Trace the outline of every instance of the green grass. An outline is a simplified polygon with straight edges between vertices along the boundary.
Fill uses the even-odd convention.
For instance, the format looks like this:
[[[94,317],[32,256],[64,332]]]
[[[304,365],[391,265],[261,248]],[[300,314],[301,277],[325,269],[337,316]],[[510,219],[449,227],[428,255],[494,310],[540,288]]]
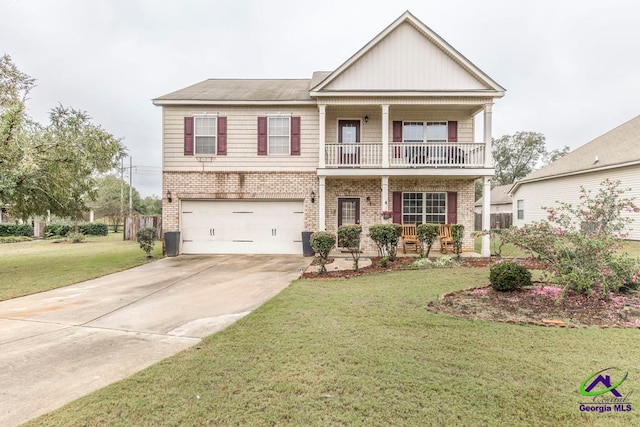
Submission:
[[[453,268],[394,272],[342,280],[298,280],[273,299],[221,333],[209,337],[199,345],[151,367],[130,378],[93,393],[28,424],[34,426],[107,425],[111,426],[220,425],[333,425],[507,425],[511,426],[640,425],[640,407],[629,413],[580,414],[578,404],[586,399],[577,392],[582,381],[595,372],[614,365],[630,373],[620,392],[640,390],[640,342],[637,330],[607,329],[565,329],[493,323],[452,318],[429,313],[424,306],[444,292],[487,283],[488,269]],[[640,405],[633,395],[630,402]]]
[[[526,257],[530,256],[530,252],[521,250],[510,244],[505,244],[502,248],[501,253],[503,257]],[[640,242],[636,241],[624,241],[621,251],[630,255],[631,257],[640,258]],[[481,254],[482,237],[476,237],[474,240],[474,251]],[[494,237],[491,241],[491,253],[493,254],[497,248],[500,240]]]
[[[74,244],[67,242],[57,243],[53,240],[36,240],[28,242],[8,243],[0,245],[0,301],[57,288],[130,268],[147,262],[145,255],[136,242],[122,240],[122,233],[99,237],[89,237],[82,243]],[[160,258],[162,250],[161,242],[157,242],[152,255]]]

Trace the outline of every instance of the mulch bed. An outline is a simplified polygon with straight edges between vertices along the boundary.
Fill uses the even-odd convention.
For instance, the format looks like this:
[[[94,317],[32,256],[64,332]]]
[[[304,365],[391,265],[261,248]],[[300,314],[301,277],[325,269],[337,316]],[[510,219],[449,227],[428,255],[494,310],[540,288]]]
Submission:
[[[430,302],[426,307],[431,312],[472,319],[511,323],[520,323],[564,327],[629,327],[640,328],[640,297],[636,294],[612,296],[608,301],[571,292],[563,294],[561,289],[541,283],[512,292],[496,292],[489,285],[472,289],[449,293],[441,296],[439,300]]]

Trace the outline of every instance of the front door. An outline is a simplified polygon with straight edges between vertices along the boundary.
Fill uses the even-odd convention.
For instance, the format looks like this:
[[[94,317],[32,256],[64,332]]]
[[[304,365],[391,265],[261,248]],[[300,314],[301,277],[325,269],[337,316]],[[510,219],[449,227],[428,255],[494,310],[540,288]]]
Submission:
[[[338,227],[344,225],[349,225],[360,224],[360,198],[338,198]],[[338,246],[342,247],[339,241]]]
[[[346,166],[358,166],[360,162],[360,148],[356,146],[360,141],[360,120],[339,120],[338,141],[342,145],[339,149],[339,164]]]

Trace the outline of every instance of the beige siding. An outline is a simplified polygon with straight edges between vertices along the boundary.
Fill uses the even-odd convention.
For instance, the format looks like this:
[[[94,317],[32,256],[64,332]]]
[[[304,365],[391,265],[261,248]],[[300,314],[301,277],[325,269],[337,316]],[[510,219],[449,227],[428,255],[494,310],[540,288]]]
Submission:
[[[361,132],[361,142],[382,142],[382,117],[381,108],[363,108],[354,112],[354,106],[349,109],[339,108],[328,108],[326,116],[326,143],[337,143],[338,120],[360,120]],[[415,108],[405,108],[392,106],[390,115],[389,132],[389,141],[393,142],[393,121],[458,121],[458,142],[474,142],[474,122],[472,117],[465,113],[443,110],[419,110]],[[365,124],[364,117],[369,116],[369,121]]]
[[[479,90],[488,89],[448,55],[440,49],[409,23],[404,23],[391,33],[325,88],[327,90],[420,90],[427,91],[442,90]]]
[[[519,226],[535,221],[547,219],[546,211],[541,208],[557,206],[557,202],[579,203],[579,195],[581,185],[594,194],[598,191],[601,182],[606,179],[621,180],[623,188],[633,188],[626,195],[635,198],[635,203],[640,203],[640,167],[634,166],[572,176],[522,184],[513,196],[513,219],[514,225]],[[640,240],[640,213],[624,213],[635,220],[631,225],[628,238],[635,240]],[[524,200],[524,219],[520,221],[517,217],[517,200]]]
[[[281,170],[314,171],[318,164],[318,111],[316,106],[302,107],[296,106],[262,107],[200,106],[192,107],[165,107],[163,109],[163,148],[163,166],[165,171],[207,171],[270,170],[277,169]],[[301,116],[301,156],[257,156],[257,117],[278,114],[296,116]],[[184,117],[206,113],[227,117],[227,156],[184,156]]]

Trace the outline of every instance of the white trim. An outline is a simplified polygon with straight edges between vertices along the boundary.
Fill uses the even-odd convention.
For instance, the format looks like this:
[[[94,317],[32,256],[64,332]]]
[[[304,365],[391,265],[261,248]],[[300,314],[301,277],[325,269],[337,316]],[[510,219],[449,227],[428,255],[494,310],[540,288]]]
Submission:
[[[495,168],[458,168],[434,167],[432,168],[316,168],[317,175],[344,177],[377,177],[385,175],[390,177],[409,176],[436,176],[449,179],[464,178],[476,178],[495,175]]]
[[[172,105],[241,105],[245,106],[250,105],[266,105],[270,106],[275,105],[317,105],[317,100],[299,101],[294,100],[288,101],[247,101],[233,100],[229,101],[225,100],[153,100],[152,103],[157,106]]]
[[[435,214],[427,214],[426,209],[426,203],[427,199],[426,194],[445,194],[444,203],[445,207],[444,218],[444,223],[438,223],[441,224],[447,224],[448,214],[448,191],[402,191],[401,194],[401,223],[404,224],[404,194],[423,194],[422,203],[422,214],[421,212],[423,222],[421,223],[426,223],[426,215],[443,215],[439,213]],[[406,215],[419,215],[417,214],[407,213]]]
[[[291,156],[291,119],[292,115],[280,114],[272,114],[267,116],[267,155],[275,157],[279,156],[284,157]],[[289,140],[287,153],[270,153],[270,136],[269,128],[270,130],[269,121],[269,120],[273,118],[288,118],[288,135]],[[280,137],[284,135],[273,135]]]
[[[310,92],[310,96],[319,98],[324,97],[472,97],[495,98],[500,98],[504,96],[504,91],[453,91],[437,91],[433,90],[429,91],[377,91],[336,91],[314,92]],[[217,104],[219,102],[209,102]],[[377,101],[372,104],[378,103]]]
[[[193,127],[193,155],[197,157],[208,157],[217,155],[218,135],[218,113],[210,113],[212,114],[206,113],[196,114],[192,115],[194,120]],[[215,135],[199,135],[202,137],[213,137],[214,139],[213,153],[197,153],[197,138],[198,136],[196,131],[197,127],[197,123],[196,123],[198,119],[203,119],[206,118],[211,118],[215,119]]]

